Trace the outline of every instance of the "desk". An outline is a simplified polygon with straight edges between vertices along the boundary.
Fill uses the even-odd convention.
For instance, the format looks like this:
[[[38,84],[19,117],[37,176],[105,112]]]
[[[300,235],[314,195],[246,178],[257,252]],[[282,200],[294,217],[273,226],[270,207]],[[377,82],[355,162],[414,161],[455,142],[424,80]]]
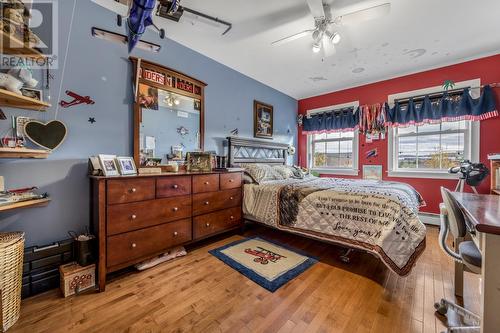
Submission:
[[[455,192],[452,194],[457,201],[465,215],[469,218],[473,225],[474,229],[471,233],[482,254],[482,283],[481,306],[482,310],[480,315],[481,319],[481,333],[492,333],[499,332],[500,328],[500,317],[499,313],[500,305],[500,196],[496,195],[481,195]]]

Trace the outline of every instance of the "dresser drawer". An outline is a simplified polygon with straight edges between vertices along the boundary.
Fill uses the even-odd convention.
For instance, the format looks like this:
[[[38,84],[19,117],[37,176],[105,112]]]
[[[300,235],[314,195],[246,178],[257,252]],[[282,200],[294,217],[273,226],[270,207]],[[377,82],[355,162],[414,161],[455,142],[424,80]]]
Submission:
[[[242,174],[240,173],[227,173],[225,174],[220,174],[220,189],[223,190],[229,189],[240,188],[242,183]]]
[[[154,254],[191,240],[191,219],[186,219],[178,221],[122,234],[113,236],[107,238],[107,267],[115,266]]]
[[[239,206],[241,206],[241,189],[236,189],[216,192],[206,193],[202,193],[193,195],[193,215],[199,215],[223,209]]]
[[[178,196],[187,195],[191,194],[191,176],[183,176],[175,177],[162,177],[157,179],[156,184],[156,194],[158,198]]]
[[[134,178],[136,179],[130,179],[108,180],[108,189],[107,196],[108,204],[115,204],[147,200],[155,198],[155,178],[148,178],[140,179]]]
[[[215,233],[221,232],[225,230],[230,229],[239,225],[241,221],[241,207],[235,207],[228,209],[224,210],[199,216],[193,218],[193,229],[194,239],[202,238]]]
[[[194,193],[198,193],[218,191],[219,189],[219,175],[217,174],[211,174],[207,175],[196,175],[192,177],[193,194]]]
[[[163,223],[187,218],[191,217],[191,196],[180,197],[152,200],[140,202],[115,205],[109,206],[107,210],[107,231],[108,235],[112,235],[135,230]]]

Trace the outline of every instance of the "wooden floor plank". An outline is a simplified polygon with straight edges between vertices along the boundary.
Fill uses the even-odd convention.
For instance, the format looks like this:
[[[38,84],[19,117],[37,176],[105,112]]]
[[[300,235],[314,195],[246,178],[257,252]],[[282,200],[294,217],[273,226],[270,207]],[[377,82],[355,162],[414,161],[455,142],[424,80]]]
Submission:
[[[23,300],[20,320],[8,332],[238,332],[405,332],[434,333],[443,329],[443,323],[434,314],[433,303],[443,297],[453,300],[453,264],[451,259],[441,252],[437,242],[438,230],[429,226],[426,250],[411,273],[406,277],[401,277],[389,271],[379,260],[368,254],[355,253],[349,266],[337,258],[342,249],[331,245],[263,228],[250,229],[244,236],[261,235],[304,251],[319,258],[319,262],[274,293],[267,291],[209,254],[209,250],[239,239],[240,235],[233,235],[189,251],[188,255],[143,272],[128,272],[112,277],[105,293],[89,293],[64,299],[57,290]],[[479,280],[477,275],[466,273],[464,305],[476,313],[479,308]]]

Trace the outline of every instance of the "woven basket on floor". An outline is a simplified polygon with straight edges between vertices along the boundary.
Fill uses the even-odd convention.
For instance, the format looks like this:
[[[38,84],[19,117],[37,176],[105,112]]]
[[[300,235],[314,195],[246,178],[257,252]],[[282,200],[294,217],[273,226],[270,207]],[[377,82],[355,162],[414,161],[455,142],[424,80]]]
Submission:
[[[20,315],[22,277],[24,246],[24,233],[20,232],[11,232],[9,233],[0,233],[0,292],[1,296],[0,301],[0,332],[5,332],[17,321]]]

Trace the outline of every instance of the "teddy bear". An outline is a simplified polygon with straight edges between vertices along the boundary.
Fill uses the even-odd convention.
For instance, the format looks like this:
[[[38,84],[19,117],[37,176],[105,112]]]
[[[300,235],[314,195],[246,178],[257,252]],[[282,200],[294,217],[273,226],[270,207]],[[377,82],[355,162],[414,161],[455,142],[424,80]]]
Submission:
[[[1,4],[3,9],[2,13],[2,18],[0,21],[0,29],[9,34],[29,44],[29,47],[37,47],[41,42],[40,38],[30,30],[27,24],[31,15],[29,11],[21,1],[17,0],[2,0]]]

